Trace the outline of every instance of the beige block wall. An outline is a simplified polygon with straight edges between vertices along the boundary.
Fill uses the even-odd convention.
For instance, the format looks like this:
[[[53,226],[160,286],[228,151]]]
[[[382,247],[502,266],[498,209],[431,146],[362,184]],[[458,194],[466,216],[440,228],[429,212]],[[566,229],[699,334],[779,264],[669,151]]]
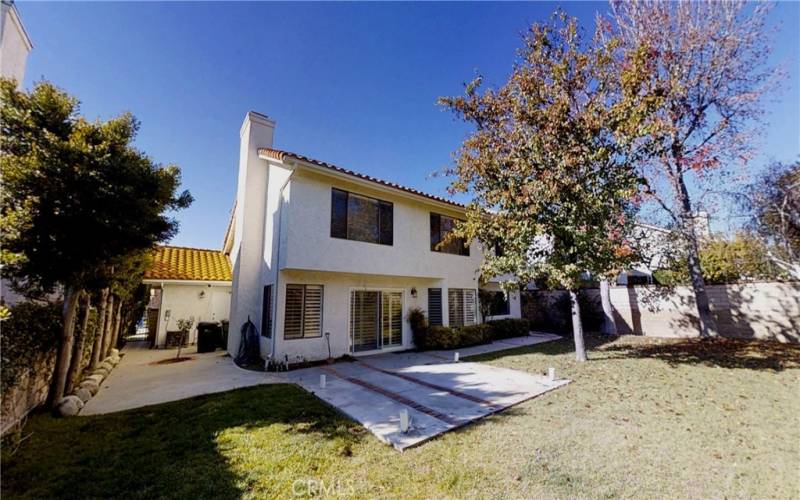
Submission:
[[[707,287],[713,313],[716,318],[721,334],[728,337],[750,338],[800,342],[800,282],[781,283],[766,282],[734,285],[712,285]],[[693,291],[689,286],[680,286],[670,289],[651,286],[615,287],[610,291],[619,333],[663,337],[698,337],[698,320]],[[584,291],[599,303],[599,290],[593,289]],[[565,292],[543,292],[549,294]]]

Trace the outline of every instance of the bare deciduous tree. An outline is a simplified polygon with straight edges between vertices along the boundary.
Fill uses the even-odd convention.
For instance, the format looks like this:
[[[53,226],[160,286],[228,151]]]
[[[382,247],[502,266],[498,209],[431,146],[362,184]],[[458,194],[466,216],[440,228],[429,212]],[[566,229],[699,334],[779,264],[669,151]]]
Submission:
[[[694,291],[700,322],[701,336],[713,336],[718,333],[715,319],[711,313],[699,258],[695,214],[697,210],[693,187],[702,188],[714,174],[727,170],[742,173],[753,154],[755,128],[762,113],[761,98],[774,87],[780,72],[764,65],[770,52],[770,33],[764,28],[769,6],[761,3],[751,6],[742,1],[668,2],[633,0],[629,1],[612,1],[611,27],[630,50],[646,49],[654,68],[651,85],[663,96],[662,106],[651,118],[655,131],[650,137],[654,146],[652,159],[641,164],[643,176],[649,180],[645,192],[648,199],[664,209],[676,229],[677,241],[687,256],[689,274]]]

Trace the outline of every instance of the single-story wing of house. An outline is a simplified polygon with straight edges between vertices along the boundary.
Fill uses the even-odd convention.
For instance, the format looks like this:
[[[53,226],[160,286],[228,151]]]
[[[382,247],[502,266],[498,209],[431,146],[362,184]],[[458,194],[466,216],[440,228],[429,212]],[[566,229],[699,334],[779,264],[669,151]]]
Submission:
[[[157,246],[152,253],[152,260],[145,273],[143,283],[150,286],[150,299],[147,310],[148,339],[153,347],[164,347],[177,341],[178,320],[192,320],[192,328],[186,341],[193,344],[196,340],[198,322],[220,322],[229,320],[231,289],[231,267],[229,258],[222,251],[171,246]]]

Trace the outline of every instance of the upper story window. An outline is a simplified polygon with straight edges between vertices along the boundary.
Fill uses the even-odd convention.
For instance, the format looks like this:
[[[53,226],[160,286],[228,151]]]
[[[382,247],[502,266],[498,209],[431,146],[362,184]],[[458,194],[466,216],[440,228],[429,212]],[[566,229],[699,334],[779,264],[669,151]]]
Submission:
[[[393,245],[393,204],[388,202],[332,188],[331,237],[389,245]]]
[[[470,255],[469,247],[466,243],[463,238],[451,238],[445,241],[448,234],[453,231],[456,225],[459,221],[457,219],[443,215],[432,213],[430,215],[430,234],[431,250],[434,251],[466,256]]]

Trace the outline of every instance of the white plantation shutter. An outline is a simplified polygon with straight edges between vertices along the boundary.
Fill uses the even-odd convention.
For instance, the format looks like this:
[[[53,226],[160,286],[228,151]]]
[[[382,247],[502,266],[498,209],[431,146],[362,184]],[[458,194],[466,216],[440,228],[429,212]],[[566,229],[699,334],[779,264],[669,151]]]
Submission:
[[[474,289],[466,289],[450,288],[448,291],[448,300],[449,326],[454,327],[460,327],[477,324],[477,315],[476,292]]]
[[[302,338],[302,332],[303,290],[303,285],[286,285],[285,311],[284,326],[284,338],[289,339]]]
[[[471,289],[464,289],[464,325],[473,325],[477,323],[476,304],[476,294],[475,290]]]
[[[379,348],[379,341],[378,332],[379,328],[378,315],[380,295],[378,291],[353,290],[351,293],[351,331],[353,346],[355,352],[374,350]]]
[[[449,326],[454,327],[461,327],[464,323],[464,296],[463,289],[451,288],[448,291],[448,302]]]
[[[303,338],[314,337],[320,337],[322,334],[322,313],[323,305],[322,301],[323,295],[323,287],[320,285],[305,285],[305,292],[303,321]]]
[[[292,339],[314,337],[321,337],[322,311],[323,285],[302,285],[286,284],[286,291],[284,330],[284,339]]]

